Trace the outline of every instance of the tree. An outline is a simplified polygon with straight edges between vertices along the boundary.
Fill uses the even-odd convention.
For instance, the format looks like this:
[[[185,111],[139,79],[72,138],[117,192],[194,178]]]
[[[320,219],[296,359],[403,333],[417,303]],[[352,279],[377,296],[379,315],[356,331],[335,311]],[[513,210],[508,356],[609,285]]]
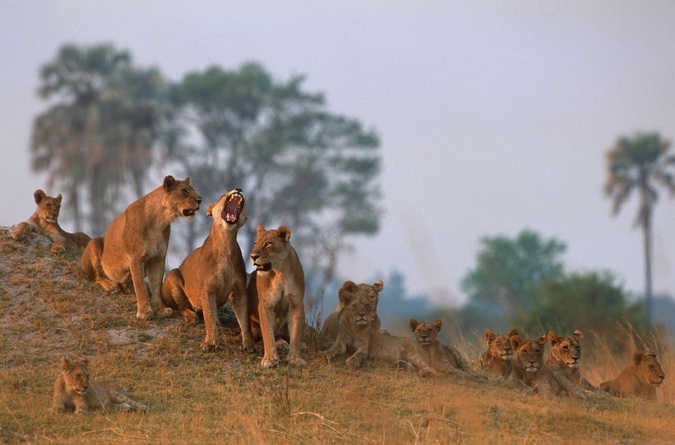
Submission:
[[[662,139],[658,133],[638,133],[631,137],[619,137],[614,145],[607,153],[607,161],[608,173],[605,185],[605,195],[613,200],[613,214],[617,215],[623,205],[635,190],[639,196],[639,203],[635,225],[640,227],[643,232],[645,271],[645,306],[647,315],[650,320],[653,316],[652,303],[652,222],[654,207],[658,198],[658,186],[665,187],[671,194],[675,193],[675,177],[673,176],[675,164],[675,155],[669,154],[670,142]]]
[[[98,45],[90,47],[78,47],[74,45],[64,45],[54,60],[42,67],[40,95],[51,102],[51,107],[37,117],[33,129],[31,146],[34,171],[48,171],[49,186],[60,183],[68,197],[65,201],[71,208],[77,229],[81,227],[83,214],[81,206],[84,197],[88,198],[91,230],[94,235],[102,235],[110,220],[120,211],[115,205],[129,187],[138,199],[145,193],[144,183],[148,170],[154,163],[153,154],[160,137],[164,99],[162,75],[155,69],[136,69],[131,63],[131,55],[126,51],[118,51],[113,45]]]
[[[501,309],[510,323],[517,315],[530,308],[535,300],[537,286],[544,280],[560,276],[564,267],[558,257],[566,251],[566,245],[554,238],[545,241],[535,231],[523,230],[514,240],[504,236],[484,237],[481,241],[483,248],[478,254],[476,268],[465,275],[461,283],[462,288],[469,296],[470,304],[476,307],[483,307],[490,305]]]
[[[242,188],[247,199],[249,223],[240,230],[240,243],[244,246],[252,244],[257,224],[273,227],[284,224],[291,228],[293,244],[298,250],[313,290],[321,289],[332,277],[339,253],[347,247],[344,238],[351,235],[372,234],[378,230],[380,214],[377,204],[380,194],[376,179],[380,169],[379,139],[373,130],[364,130],[359,121],[326,111],[323,94],[303,91],[304,76],[294,76],[284,82],[277,81],[258,63],[248,63],[233,72],[214,66],[203,71],[188,74],[173,90],[175,134],[181,135],[170,148],[170,157],[180,164],[206,202],[215,201],[223,192],[236,187]],[[188,228],[187,243],[191,249],[195,246],[197,225]]]

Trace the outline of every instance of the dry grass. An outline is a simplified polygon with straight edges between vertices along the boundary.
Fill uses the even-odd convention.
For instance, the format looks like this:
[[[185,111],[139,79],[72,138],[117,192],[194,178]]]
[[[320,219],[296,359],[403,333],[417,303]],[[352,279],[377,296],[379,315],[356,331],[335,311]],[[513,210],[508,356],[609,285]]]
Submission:
[[[363,370],[350,371],[341,363],[327,364],[324,359],[309,352],[310,365],[303,370],[282,366],[271,371],[257,368],[262,346],[251,356],[240,351],[236,325],[228,320],[221,331],[228,339],[226,348],[212,355],[199,350],[204,326],[190,326],[177,319],[148,322],[136,321],[134,296],[105,294],[77,274],[77,257],[51,255],[48,245],[37,237],[25,245],[10,240],[7,229],[0,228],[0,443],[30,443],[292,443],[529,444],[633,444],[675,442],[675,380],[672,373],[675,363],[672,345],[667,344],[661,358],[668,377],[659,392],[659,403],[594,397],[584,402],[568,398],[547,400],[510,391],[498,379],[482,385],[448,378],[420,379],[416,374],[399,372],[380,364],[368,363]],[[85,416],[50,413],[53,380],[58,372],[59,357],[66,352],[90,357],[95,378],[113,380],[131,389],[132,396],[151,407],[148,413],[95,413]],[[597,353],[587,372],[590,381],[612,377],[627,363],[628,358],[612,359]],[[466,345],[467,356],[475,356],[474,347]]]

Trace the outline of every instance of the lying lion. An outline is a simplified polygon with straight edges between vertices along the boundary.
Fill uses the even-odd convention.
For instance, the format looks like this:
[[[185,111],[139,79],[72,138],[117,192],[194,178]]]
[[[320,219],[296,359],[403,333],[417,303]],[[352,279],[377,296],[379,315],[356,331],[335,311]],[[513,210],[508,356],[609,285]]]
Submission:
[[[438,338],[440,332],[442,327],[442,319],[435,322],[419,322],[413,318],[409,322],[409,326],[417,341],[425,352],[432,369],[439,373],[447,373],[459,376],[478,382],[486,382],[485,378],[475,373],[459,351],[452,345],[443,345]]]
[[[291,230],[286,226],[281,226],[275,230],[267,230],[259,224],[255,243],[250,256],[256,270],[251,274],[248,285],[249,311],[255,328],[259,327],[263,338],[264,356],[260,364],[264,369],[276,366],[280,362],[276,346],[276,337],[289,337],[289,362],[296,366],[303,366],[307,363],[301,356],[300,352],[302,340],[302,334],[305,324],[304,300],[305,282],[303,269],[297,253],[290,243]]]
[[[652,401],[656,400],[656,388],[660,386],[665,378],[665,374],[661,365],[657,359],[655,353],[648,351],[645,353],[637,351],[633,355],[632,360],[632,364],[625,368],[621,372],[615,379],[603,382],[598,386],[603,390],[615,396],[622,397],[634,397]]]
[[[548,365],[556,368],[570,379],[574,383],[584,390],[597,392],[599,388],[592,385],[581,375],[580,368],[581,349],[580,342],[584,337],[582,331],[578,329],[570,336],[559,336],[551,329],[548,334],[548,340],[551,346],[551,354],[546,363]]]
[[[81,249],[85,247],[91,238],[83,232],[70,233],[63,230],[58,223],[62,199],[61,193],[55,197],[49,197],[43,190],[39,189],[34,192],[34,199],[37,205],[36,210],[30,218],[26,221],[18,224],[12,233],[12,238],[16,240],[23,240],[29,233],[39,233],[50,238],[53,243],[51,249],[52,253],[58,253],[63,252],[67,249],[76,248]]]
[[[164,306],[160,294],[170,233],[170,223],[181,216],[192,222],[201,202],[201,198],[190,185],[189,177],[182,182],[169,175],[165,177],[163,184],[143,197],[129,205],[125,211],[111,222],[107,232],[103,237],[91,239],[81,257],[81,268],[85,275],[102,286],[105,291],[128,290],[132,284],[137,300],[137,318],[150,321],[157,313],[166,317],[173,312]]]
[[[236,238],[239,228],[243,226],[247,219],[244,196],[239,189],[234,189],[224,195],[216,202],[208,206],[206,215],[213,218],[210,233],[202,245],[189,254],[178,268],[170,271],[167,275],[162,286],[162,300],[168,307],[179,310],[187,321],[196,321],[198,311],[203,313],[206,330],[206,336],[202,344],[203,349],[215,350],[219,344],[217,308],[229,301],[234,310],[242,332],[242,342],[245,349],[252,350],[253,346],[247,302],[246,285],[246,271],[242,253]]]
[[[89,363],[87,359],[75,360],[63,357],[61,361],[61,371],[54,384],[54,391],[52,409],[58,412],[64,412],[70,410],[74,410],[76,414],[85,414],[90,411],[101,409],[107,410],[111,408],[124,411],[133,411],[148,412],[148,407],[130,398],[124,389],[114,383],[106,382],[95,383],[90,381]]]

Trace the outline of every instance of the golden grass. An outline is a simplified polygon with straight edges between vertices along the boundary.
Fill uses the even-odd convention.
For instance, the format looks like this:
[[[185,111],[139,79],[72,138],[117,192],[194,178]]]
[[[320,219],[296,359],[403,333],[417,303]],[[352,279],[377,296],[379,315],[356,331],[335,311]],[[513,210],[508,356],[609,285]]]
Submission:
[[[270,371],[257,367],[263,349],[259,344],[254,355],[240,352],[236,325],[228,323],[220,331],[227,339],[225,347],[216,353],[203,353],[199,348],[204,327],[187,325],[177,318],[150,322],[136,321],[134,296],[106,294],[79,276],[75,256],[54,256],[38,238],[25,245],[12,241],[5,228],[0,233],[0,443],[70,443],[74,444],[151,443],[344,444],[348,443],[407,444],[558,444],[675,443],[675,380],[673,376],[675,361],[672,345],[666,344],[660,358],[668,375],[656,402],[590,397],[586,402],[568,398],[543,399],[509,390],[499,379],[482,384],[448,378],[421,379],[414,373],[398,372],[388,366],[370,362],[357,371],[347,369],[341,361],[330,365],[320,356],[308,351],[309,366],[300,370],[283,365]],[[59,370],[59,357],[66,353],[88,355],[95,380],[113,380],[130,389],[132,397],[150,406],[149,413],[92,413],[86,416],[51,413],[52,384]],[[612,360],[600,353],[585,367],[590,381],[613,377],[628,361],[628,356]],[[476,346],[461,344],[469,357],[475,356]]]

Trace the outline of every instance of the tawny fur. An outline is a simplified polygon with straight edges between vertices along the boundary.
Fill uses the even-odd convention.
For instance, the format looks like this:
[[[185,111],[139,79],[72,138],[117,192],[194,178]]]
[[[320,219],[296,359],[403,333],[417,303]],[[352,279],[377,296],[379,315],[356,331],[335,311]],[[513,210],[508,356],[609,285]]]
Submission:
[[[190,185],[189,178],[183,181],[177,180],[170,175],[165,177],[163,184],[143,197],[129,205],[124,212],[114,219],[103,237],[91,239],[81,257],[81,268],[85,275],[99,284],[105,291],[134,290],[137,301],[137,318],[145,320],[153,319],[155,315],[168,316],[172,314],[172,310],[163,305],[160,294],[170,234],[170,223],[181,216],[193,222],[195,213],[199,208],[201,198]]]
[[[511,337],[518,334],[518,329],[511,329],[507,334],[497,334],[493,331],[489,329],[484,332],[484,337],[486,345],[486,349],[480,358],[480,362],[481,366],[493,374],[504,377],[508,377],[511,373],[513,349],[510,342]]]
[[[598,388],[589,383],[586,379],[582,377],[580,369],[581,351],[580,341],[584,338],[582,331],[578,329],[574,331],[573,335],[560,337],[552,330],[548,332],[548,340],[551,347],[551,354],[545,364],[557,369],[566,376],[581,389],[591,391],[598,391]]]
[[[265,368],[275,367],[280,361],[276,346],[276,337],[284,337],[289,339],[289,362],[296,366],[305,366],[306,362],[301,355],[302,333],[305,327],[304,297],[305,287],[304,272],[299,257],[290,242],[291,230],[286,226],[281,226],[275,230],[267,230],[259,224],[255,243],[250,256],[256,269],[250,276],[247,290],[249,301],[249,311],[254,329],[259,327],[262,337],[265,354],[259,366]]]
[[[621,372],[615,379],[603,382],[598,386],[603,390],[615,396],[639,398],[653,401],[657,398],[656,389],[661,385],[665,378],[665,373],[655,354],[649,351],[645,353],[636,351],[633,355],[631,364],[621,371]]]
[[[99,410],[107,410],[136,411],[144,412],[148,411],[148,407],[130,398],[125,390],[113,382],[91,382],[88,359],[75,360],[63,356],[61,362],[61,371],[54,384],[54,389],[52,409],[58,412],[75,411],[76,414],[85,414],[90,411]]]
[[[50,238],[53,243],[51,249],[52,253],[60,253],[67,250],[78,249],[83,249],[90,240],[89,236],[81,232],[71,233],[67,232],[61,228],[58,222],[62,200],[62,195],[60,194],[55,197],[49,197],[43,190],[39,189],[34,192],[34,199],[37,206],[36,210],[28,220],[17,225],[12,232],[12,238],[19,241],[24,239],[28,235],[32,233],[38,233]]]
[[[188,255],[178,268],[171,270],[167,275],[162,286],[162,300],[166,306],[179,311],[188,322],[197,321],[197,313],[203,313],[206,335],[202,345],[203,349],[212,351],[220,347],[218,307],[230,302],[241,329],[243,347],[248,350],[253,350],[253,339],[251,333],[246,291],[246,271],[242,253],[236,238],[239,228],[243,226],[247,219],[244,196],[239,189],[234,189],[224,195],[216,202],[208,206],[206,215],[211,216],[213,220],[210,232],[203,244]]]
[[[478,382],[485,382],[485,378],[475,373],[457,348],[452,345],[443,345],[438,338],[440,332],[442,327],[442,320],[438,320],[434,322],[419,322],[412,318],[409,322],[409,326],[419,344],[426,355],[432,369],[439,373],[448,373],[456,375]]]

